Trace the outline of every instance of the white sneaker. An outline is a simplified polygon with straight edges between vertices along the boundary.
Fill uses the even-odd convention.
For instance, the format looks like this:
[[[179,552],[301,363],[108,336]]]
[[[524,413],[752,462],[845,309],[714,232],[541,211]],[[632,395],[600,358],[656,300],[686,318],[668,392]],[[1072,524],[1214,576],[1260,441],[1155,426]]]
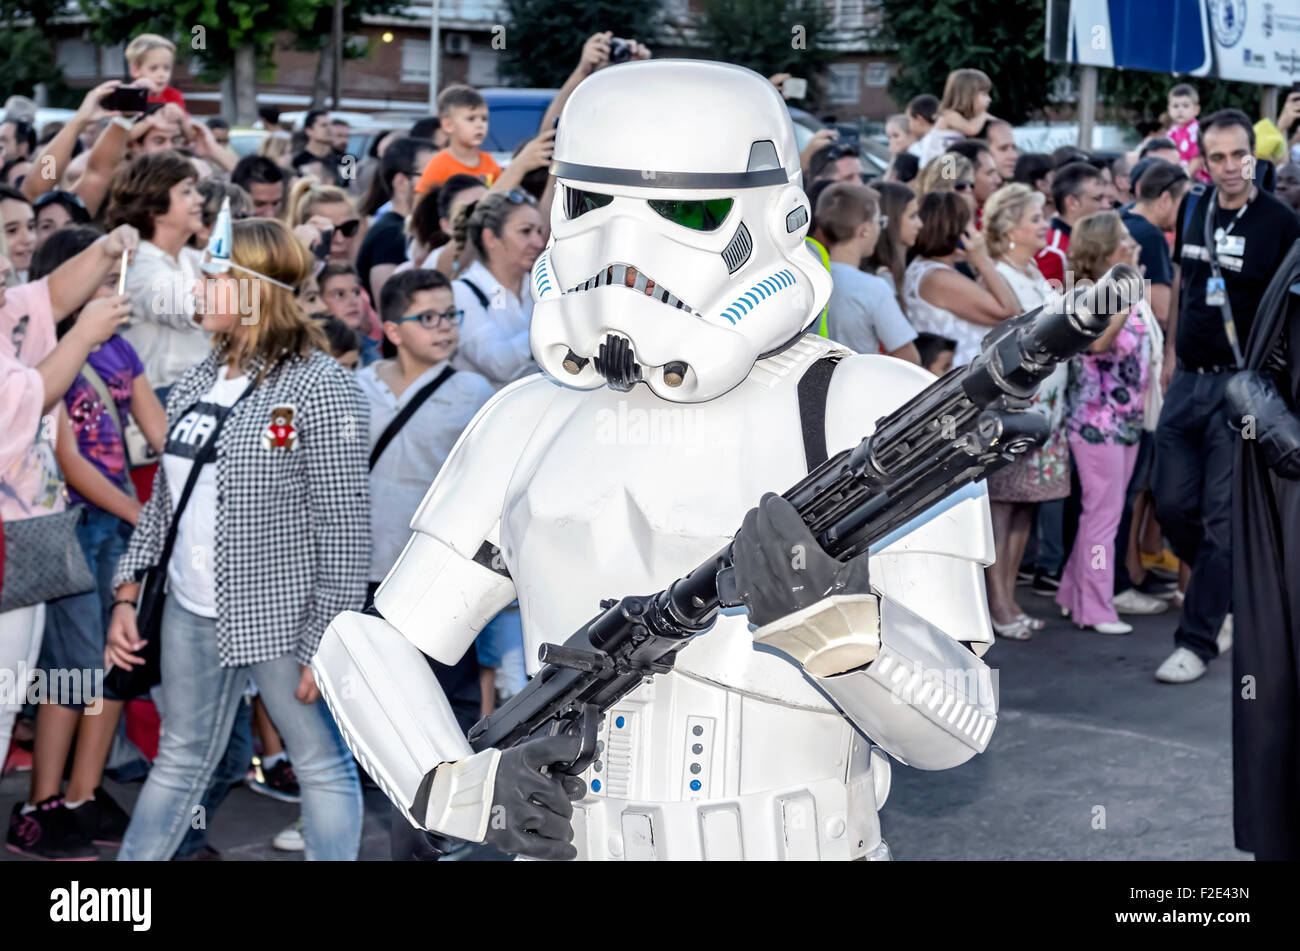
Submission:
[[[1080,630],[1090,630],[1098,633],[1112,635],[1123,635],[1131,633],[1134,629],[1131,625],[1125,622],[1116,620],[1115,622],[1103,622],[1091,625],[1087,625],[1075,624]]]
[[[1133,588],[1129,588],[1113,598],[1114,609],[1120,614],[1141,615],[1152,615],[1164,612],[1169,608],[1166,601],[1143,593]]]
[[[1187,683],[1198,679],[1203,676],[1207,669],[1206,663],[1190,650],[1179,646],[1158,668],[1155,675],[1158,681],[1166,683]]]
[[[1233,642],[1233,615],[1230,613],[1225,616],[1224,621],[1218,634],[1216,640],[1220,656],[1226,653],[1232,648]]]
[[[302,833],[302,821],[300,817],[295,822],[278,833],[272,840],[272,847],[277,850],[291,852],[300,852],[305,850],[305,843]]]

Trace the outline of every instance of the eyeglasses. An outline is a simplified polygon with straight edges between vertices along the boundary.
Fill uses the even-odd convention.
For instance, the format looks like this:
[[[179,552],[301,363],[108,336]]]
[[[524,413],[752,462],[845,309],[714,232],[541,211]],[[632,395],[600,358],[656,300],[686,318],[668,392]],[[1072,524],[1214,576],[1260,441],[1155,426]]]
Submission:
[[[419,321],[423,328],[432,329],[448,326],[459,325],[464,315],[463,309],[453,309],[445,312],[427,311],[417,314],[398,318],[391,321],[398,324],[410,321]]]
[[[360,219],[350,219],[335,227],[336,230],[346,237],[351,238],[356,234],[360,224]]]
[[[954,191],[958,192],[962,192],[973,189],[974,185],[973,181],[965,180],[958,180],[954,182]]]

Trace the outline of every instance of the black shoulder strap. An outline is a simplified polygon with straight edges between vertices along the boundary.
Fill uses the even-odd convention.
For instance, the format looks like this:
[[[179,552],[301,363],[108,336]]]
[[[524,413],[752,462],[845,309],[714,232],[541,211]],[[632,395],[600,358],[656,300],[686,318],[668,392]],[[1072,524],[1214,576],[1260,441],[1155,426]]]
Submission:
[[[487,308],[489,305],[489,300],[487,296],[479,287],[469,280],[465,278],[459,278],[460,282],[467,286],[477,299],[482,307]]]
[[[797,386],[797,396],[807,468],[810,472],[829,458],[825,428],[827,397],[832,374],[842,355],[834,354],[817,359],[804,373]]]
[[[457,371],[448,364],[436,378],[420,389],[407,403],[381,434],[371,452],[369,459],[369,468],[372,469],[388,445],[424,402],[448,379]]]
[[[1213,224],[1217,205],[1216,201],[1217,189],[1210,187],[1204,221],[1204,240],[1213,277],[1222,283],[1223,277],[1218,261],[1217,250]],[[1241,369],[1243,362],[1234,319],[1225,287],[1220,309],[1225,333],[1233,353],[1236,367]]]
[[[226,421],[236,408],[258,386],[255,380],[244,390],[231,406],[227,413],[218,420],[210,437],[193,460],[189,474],[183,488],[176,508],[172,515],[160,557],[157,564],[165,568],[169,563],[180,521],[202,469],[216,453],[218,439]]]

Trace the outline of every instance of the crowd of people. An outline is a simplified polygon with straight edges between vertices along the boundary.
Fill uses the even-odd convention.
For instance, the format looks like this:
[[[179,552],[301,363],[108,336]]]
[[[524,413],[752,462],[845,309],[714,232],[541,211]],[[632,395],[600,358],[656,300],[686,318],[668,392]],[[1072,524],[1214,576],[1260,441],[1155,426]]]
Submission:
[[[13,101],[0,128],[3,298],[0,302],[0,519],[42,527],[43,551],[75,545],[94,576],[88,585],[54,572],[0,610],[0,669],[142,672],[156,663],[153,679],[108,678],[102,710],[65,698],[37,705],[33,725],[15,696],[0,704],[0,749],[6,768],[31,769],[30,794],[13,808],[5,841],[12,850],[46,859],[92,859],[110,845],[125,859],[216,859],[204,831],[235,782],[301,805],[301,817],[274,844],[321,860],[356,857],[362,821],[361,778],[318,693],[308,664],[329,621],[364,607],[405,546],[410,518],[466,425],[501,386],[537,370],[529,348],[530,270],[547,242],[555,184],[549,173],[555,119],[577,83],[609,62],[612,33],[592,35],[537,130],[503,170],[481,147],[490,119],[484,97],[467,85],[441,90],[437,115],[381,139],[372,159],[344,155],[348,124],[312,111],[298,132],[272,127],[257,153],[240,159],[228,148],[229,122],[192,117],[170,81],[174,50],[169,40],[144,33],[125,48],[130,79],[92,88],[70,121],[38,129]],[[1156,674],[1164,682],[1190,682],[1224,649],[1229,602],[1225,432],[1208,426],[1231,362],[1200,232],[1212,188],[1239,265],[1222,278],[1243,335],[1269,277],[1300,231],[1300,165],[1280,163],[1267,182],[1242,173],[1264,138],[1245,114],[1224,110],[1199,123],[1194,89],[1170,90],[1167,127],[1122,156],[1102,157],[1074,148],[1020,155],[988,76],[965,68],[951,74],[941,97],[919,96],[885,126],[893,161],[883,179],[868,186],[857,151],[818,132],[802,154],[811,218],[809,246],[828,266],[835,287],[819,332],[850,348],[918,363],[939,375],[972,362],[989,330],[1121,262],[1143,267],[1150,293],[1040,387],[1032,408],[1051,422],[1047,443],[988,480],[998,561],[987,570],[988,612],[997,636],[1025,641],[1046,624],[1020,592],[1047,595],[1077,626],[1108,635],[1133,630],[1120,616],[1181,609],[1173,654]],[[526,682],[517,609],[495,619],[455,667],[432,664],[465,729]],[[131,816],[103,790],[104,772],[148,774]],[[105,110],[103,98],[129,85],[149,92],[142,113]],[[141,583],[157,579],[169,592],[160,616],[146,618]],[[1300,115],[1298,95],[1271,129],[1280,139]],[[158,710],[151,740],[142,696]]]

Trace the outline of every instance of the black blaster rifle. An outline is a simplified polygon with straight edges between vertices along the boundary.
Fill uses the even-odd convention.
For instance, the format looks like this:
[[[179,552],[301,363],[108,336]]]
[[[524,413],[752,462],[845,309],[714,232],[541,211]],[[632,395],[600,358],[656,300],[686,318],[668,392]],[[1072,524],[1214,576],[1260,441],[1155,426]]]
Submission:
[[[949,372],[892,413],[879,420],[872,435],[823,463],[782,495],[794,506],[825,552],[843,561],[865,552],[950,495],[1044,442],[1050,431],[1044,416],[1025,411],[1039,384],[1058,364],[1083,350],[1104,332],[1112,315],[1129,310],[1142,295],[1141,277],[1133,267],[1117,265],[1092,287],[1079,287],[1069,296],[1005,322],[985,337],[981,352],[970,365]],[[547,643],[540,647],[541,670],[518,695],[474,726],[468,736],[473,749],[507,748],[535,737],[573,733],[583,738],[579,756],[556,769],[573,775],[583,772],[596,756],[596,737],[602,714],[647,679],[670,670],[679,651],[713,624],[720,607],[738,606],[729,545],[657,594],[601,601],[601,612],[560,645]]]

